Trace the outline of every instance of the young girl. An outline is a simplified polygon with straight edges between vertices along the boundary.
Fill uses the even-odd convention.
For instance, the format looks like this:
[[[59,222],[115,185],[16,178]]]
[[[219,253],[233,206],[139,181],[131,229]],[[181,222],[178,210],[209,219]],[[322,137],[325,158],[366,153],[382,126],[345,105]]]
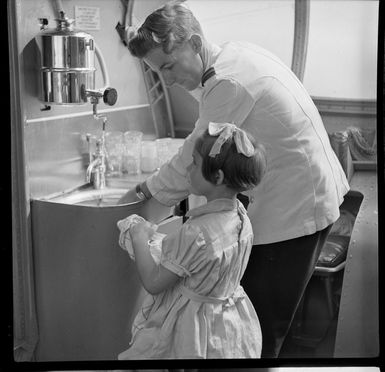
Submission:
[[[232,124],[209,123],[208,129],[197,139],[193,153],[193,162],[187,169],[191,193],[206,196],[207,203],[187,212],[188,220],[177,232],[167,235],[163,240],[160,264],[156,264],[147,245],[154,232],[154,226],[146,221],[131,226],[129,231],[134,251],[136,264],[143,286],[149,293],[134,321],[130,347],[119,355],[119,359],[206,358],[260,358],[262,339],[260,325],[256,312],[240,283],[248,261],[253,241],[252,227],[243,206],[236,197],[237,193],[257,187],[266,168],[264,149],[246,132]]]

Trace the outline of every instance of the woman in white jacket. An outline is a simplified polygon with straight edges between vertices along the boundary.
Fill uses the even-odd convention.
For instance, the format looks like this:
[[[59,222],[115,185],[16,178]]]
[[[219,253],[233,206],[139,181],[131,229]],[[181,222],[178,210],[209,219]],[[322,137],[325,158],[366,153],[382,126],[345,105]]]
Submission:
[[[267,167],[266,174],[259,186],[247,193],[248,200],[246,204],[254,234],[254,245],[242,283],[258,314],[261,324],[263,338],[262,357],[277,358],[301,297],[312,274],[320,252],[332,225],[339,216],[339,207],[349,188],[343,169],[332,149],[322,120],[311,98],[301,83],[287,66],[274,55],[261,47],[245,42],[230,42],[220,46],[210,43],[205,39],[200,26],[191,11],[179,2],[171,2],[158,9],[148,16],[143,24],[131,38],[128,46],[132,55],[143,59],[154,71],[161,73],[167,85],[177,84],[199,97],[199,117],[192,132],[186,139],[178,153],[156,173],[123,197],[124,201],[153,198],[162,204],[172,206],[186,198],[190,193],[186,169],[192,161],[192,152],[195,140],[208,126],[208,122],[229,122],[241,127],[258,139],[266,147]]]

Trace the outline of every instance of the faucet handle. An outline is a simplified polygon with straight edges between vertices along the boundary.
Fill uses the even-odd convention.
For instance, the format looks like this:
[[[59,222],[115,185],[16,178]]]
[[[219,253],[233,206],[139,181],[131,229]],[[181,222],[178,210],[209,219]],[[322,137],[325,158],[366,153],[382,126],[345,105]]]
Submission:
[[[103,102],[111,106],[115,104],[117,100],[117,93],[116,89],[109,87],[107,88],[106,88],[103,94]]]

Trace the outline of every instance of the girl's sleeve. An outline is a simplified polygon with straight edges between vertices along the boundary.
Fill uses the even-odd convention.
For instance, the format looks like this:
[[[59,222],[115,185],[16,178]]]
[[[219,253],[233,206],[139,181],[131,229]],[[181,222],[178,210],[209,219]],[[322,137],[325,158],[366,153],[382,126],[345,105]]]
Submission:
[[[183,277],[189,276],[198,271],[205,264],[205,249],[206,245],[204,237],[199,228],[190,224],[186,224],[177,232],[166,236],[162,242],[162,252],[160,264],[177,275]]]

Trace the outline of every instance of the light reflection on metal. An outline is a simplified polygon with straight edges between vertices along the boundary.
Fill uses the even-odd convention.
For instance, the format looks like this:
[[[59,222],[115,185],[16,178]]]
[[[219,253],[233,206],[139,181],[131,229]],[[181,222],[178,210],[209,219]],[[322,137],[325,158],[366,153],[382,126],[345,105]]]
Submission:
[[[291,69],[296,75],[300,81],[303,81],[304,74],[306,61],[308,41],[309,26],[310,0],[295,0],[295,19],[294,40],[292,60],[292,64]]]

